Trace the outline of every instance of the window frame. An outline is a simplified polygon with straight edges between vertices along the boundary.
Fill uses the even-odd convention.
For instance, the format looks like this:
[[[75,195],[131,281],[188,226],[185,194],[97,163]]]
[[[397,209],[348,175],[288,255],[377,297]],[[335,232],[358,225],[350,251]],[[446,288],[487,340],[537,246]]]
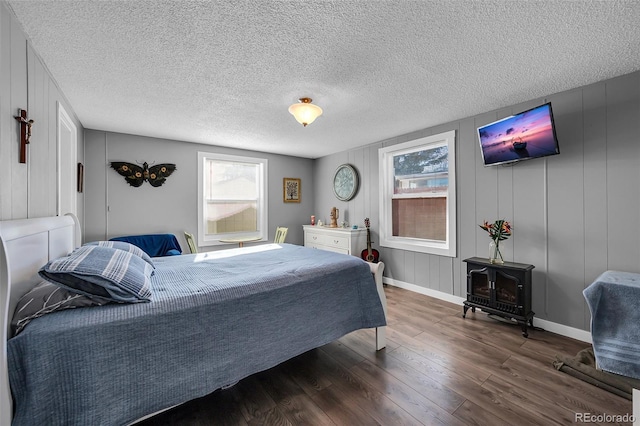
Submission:
[[[451,257],[457,257],[457,251],[456,178],[455,130],[433,135],[378,149],[379,163],[379,186],[381,190],[381,195],[379,201],[380,221],[379,236],[381,246],[398,249]],[[446,192],[447,209],[446,240],[442,241],[407,237],[393,236],[392,201],[394,197],[394,173],[393,158],[399,155],[436,148],[447,145],[448,149],[448,188]]]
[[[198,152],[198,225],[197,242],[198,246],[214,246],[226,244],[219,241],[224,240],[242,238],[259,238],[255,241],[267,241],[268,237],[268,160],[261,158],[206,152]],[[253,164],[259,166],[258,203],[257,201],[258,228],[258,232],[247,232],[225,233],[223,237],[220,234],[206,235],[205,212],[206,203],[204,191],[204,179],[205,161],[210,160],[246,163]]]

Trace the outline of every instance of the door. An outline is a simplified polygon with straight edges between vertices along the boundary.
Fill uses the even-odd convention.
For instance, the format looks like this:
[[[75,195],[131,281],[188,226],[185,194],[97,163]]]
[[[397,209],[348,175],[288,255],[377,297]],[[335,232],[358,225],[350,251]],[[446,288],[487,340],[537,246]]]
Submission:
[[[60,216],[68,213],[72,213],[77,216],[77,128],[60,102],[58,102],[58,113],[57,146],[58,150],[57,167],[57,214]]]

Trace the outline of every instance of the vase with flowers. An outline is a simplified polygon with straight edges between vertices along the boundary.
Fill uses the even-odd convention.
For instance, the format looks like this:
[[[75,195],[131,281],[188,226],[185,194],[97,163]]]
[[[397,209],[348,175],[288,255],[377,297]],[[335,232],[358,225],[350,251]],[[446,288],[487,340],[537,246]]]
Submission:
[[[488,232],[491,239],[489,246],[489,259],[490,263],[505,263],[499,248],[500,242],[506,240],[512,233],[512,227],[508,221],[501,219],[491,224],[486,221],[481,225],[479,225],[480,228]]]

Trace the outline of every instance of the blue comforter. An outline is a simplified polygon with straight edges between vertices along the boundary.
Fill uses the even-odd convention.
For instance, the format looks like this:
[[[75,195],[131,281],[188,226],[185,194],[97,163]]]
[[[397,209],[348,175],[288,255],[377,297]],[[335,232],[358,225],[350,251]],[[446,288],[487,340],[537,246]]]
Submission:
[[[182,253],[182,250],[174,234],[149,234],[147,235],[137,235],[117,237],[111,238],[110,241],[118,241],[127,242],[140,248],[150,256],[155,257],[178,255]]]
[[[368,264],[355,257],[286,244],[271,245],[154,259],[156,270],[152,278],[152,303],[107,306],[60,311],[32,321],[22,333],[8,341],[9,377],[15,403],[14,425],[122,425],[149,414],[207,394],[257,372],[267,369],[304,352],[332,341],[354,330],[385,325],[385,317]]]

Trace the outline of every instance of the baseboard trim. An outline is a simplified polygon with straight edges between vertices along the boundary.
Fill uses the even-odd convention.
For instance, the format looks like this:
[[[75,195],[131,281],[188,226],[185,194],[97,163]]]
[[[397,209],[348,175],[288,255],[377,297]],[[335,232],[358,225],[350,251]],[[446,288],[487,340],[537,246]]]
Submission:
[[[442,300],[462,306],[463,302],[467,299],[461,297],[409,283],[393,279],[387,277],[383,277],[383,283]],[[534,317],[534,326],[542,328],[547,331],[592,344],[592,340],[590,332],[561,324],[552,322],[547,320]]]

